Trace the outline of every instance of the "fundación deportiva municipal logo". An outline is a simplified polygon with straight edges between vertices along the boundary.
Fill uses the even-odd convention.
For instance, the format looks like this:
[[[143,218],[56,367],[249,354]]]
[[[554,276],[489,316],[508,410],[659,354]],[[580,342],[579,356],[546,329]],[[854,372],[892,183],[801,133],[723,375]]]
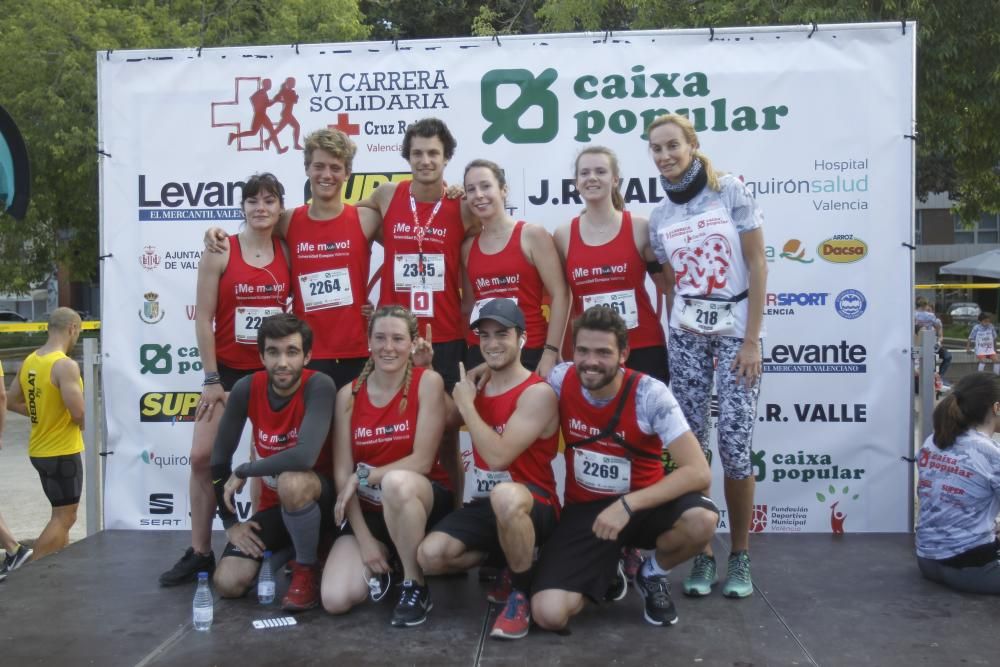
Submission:
[[[302,151],[300,140],[301,128],[293,111],[300,97],[295,90],[296,81],[294,77],[287,77],[272,96],[270,92],[273,86],[271,78],[255,77],[234,77],[234,95],[231,100],[211,102],[211,127],[229,127],[227,146],[235,144],[238,151],[265,151],[273,146],[278,155],[284,153],[291,147]],[[280,135],[288,128],[292,134],[290,144],[282,145]]]

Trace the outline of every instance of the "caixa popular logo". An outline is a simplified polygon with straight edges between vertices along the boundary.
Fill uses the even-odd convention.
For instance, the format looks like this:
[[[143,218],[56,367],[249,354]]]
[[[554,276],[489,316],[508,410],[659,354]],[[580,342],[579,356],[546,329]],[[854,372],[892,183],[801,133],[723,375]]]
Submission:
[[[275,88],[272,79],[263,77],[235,77],[233,81],[233,91],[229,99],[211,102],[211,127],[226,129],[226,143],[240,151],[265,151],[273,148],[276,153],[281,154],[292,148],[303,150],[300,141],[301,128],[295,114],[295,108],[299,100],[295,78],[287,77]]]
[[[178,346],[175,351],[172,344],[163,344],[151,343],[140,345],[139,353],[140,374],[164,375],[172,373],[176,367],[177,374],[183,375],[189,372],[197,372],[203,369],[199,349],[195,346]]]
[[[194,422],[198,403],[200,399],[200,392],[147,392],[140,397],[139,409],[141,422]]]
[[[867,350],[865,346],[860,344],[850,344],[844,339],[838,343],[820,344],[795,344],[789,345],[778,343],[771,344],[770,351],[763,358],[764,371],[770,373],[866,373]]]
[[[868,255],[868,246],[864,241],[848,234],[835,235],[821,242],[817,247],[817,253],[820,258],[828,262],[842,264],[858,262]]]
[[[788,116],[790,109],[786,105],[750,106],[740,101],[713,94],[709,75],[700,71],[678,72],[647,71],[645,65],[635,64],[626,75],[620,71],[599,71],[577,77],[562,94],[565,98],[576,97],[571,106],[580,110],[573,115],[574,141],[586,143],[603,134],[646,136],[646,129],[656,117],[672,111],[689,117],[697,131],[732,131],[780,130],[780,118]],[[485,143],[492,144],[502,137],[511,143],[548,143],[559,133],[559,96],[551,88],[558,78],[558,71],[548,67],[537,74],[527,69],[498,69],[487,72],[481,80],[481,114],[489,124],[482,136]]]
[[[138,222],[204,222],[233,220],[242,221],[244,217],[241,208],[243,181],[188,181],[158,180],[145,174],[139,174],[137,186]]]

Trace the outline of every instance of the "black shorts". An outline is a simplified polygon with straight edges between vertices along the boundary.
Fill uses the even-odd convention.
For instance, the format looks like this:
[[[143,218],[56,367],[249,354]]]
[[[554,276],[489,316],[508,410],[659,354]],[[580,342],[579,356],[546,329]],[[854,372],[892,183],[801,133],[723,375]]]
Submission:
[[[431,530],[439,522],[451,512],[454,506],[454,495],[452,491],[447,489],[435,482],[431,482],[433,494],[433,507],[425,525],[425,534]],[[377,511],[362,511],[367,526],[373,537],[387,546],[394,555],[395,549],[388,531],[383,512]],[[348,521],[336,537],[355,534]]]
[[[82,493],[83,477],[82,457],[80,453],[50,457],[30,457],[30,462],[38,473],[44,492],[52,507],[59,507],[78,504]]]
[[[357,358],[327,359],[313,359],[307,364],[307,368],[324,373],[332,379],[337,390],[354,381],[360,374],[367,360],[366,356]]]
[[[238,380],[251,375],[259,370],[263,370],[263,368],[247,369],[238,369],[230,367],[217,360],[217,368],[222,386],[225,392],[231,392],[233,387]]]
[[[522,348],[520,358],[522,365],[529,370],[535,371],[541,358],[544,348]],[[475,367],[484,362],[484,358],[478,345],[468,347],[465,357],[465,364],[466,370],[470,370]]]
[[[669,370],[667,349],[663,346],[653,346],[634,349],[630,349],[625,365],[628,368],[656,378],[669,385]]]
[[[644,549],[654,549],[659,536],[669,531],[685,511],[692,508],[703,508],[718,513],[718,509],[712,500],[694,491],[653,509],[637,511],[616,541],[598,539],[591,528],[598,515],[612,503],[618,502],[618,498],[569,505],[564,508],[558,524],[541,552],[532,587],[533,592],[549,589],[558,589],[582,594],[594,601],[601,601],[611,582],[622,546]]]
[[[466,343],[463,339],[445,342],[433,343],[434,356],[432,364],[434,370],[442,376],[445,386],[445,391],[450,395],[453,388],[459,379],[459,362],[464,362],[466,350]]]
[[[449,514],[434,527],[434,531],[446,534],[463,543],[467,550],[502,556],[495,514],[488,499],[479,499],[465,505],[461,508]],[[532,505],[530,515],[535,534],[535,546],[541,546],[552,533],[556,525],[556,509],[551,505],[535,500]]]
[[[284,524],[281,505],[277,504],[254,514],[250,519],[258,523],[261,528],[258,534],[264,544],[264,549],[274,553],[292,545],[291,537]],[[321,494],[318,503],[321,515],[321,523],[320,534],[322,543],[322,535],[333,534],[333,506],[335,498],[333,482],[327,477],[316,473],[321,483]],[[231,543],[227,543],[221,557],[234,556],[259,561],[263,559],[254,557],[241,551]]]

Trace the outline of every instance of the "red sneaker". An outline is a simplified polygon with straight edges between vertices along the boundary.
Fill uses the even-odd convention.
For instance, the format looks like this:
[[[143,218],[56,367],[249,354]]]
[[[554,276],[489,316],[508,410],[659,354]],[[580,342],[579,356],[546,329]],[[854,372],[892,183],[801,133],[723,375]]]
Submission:
[[[282,602],[283,609],[291,612],[304,611],[316,607],[319,602],[319,597],[317,576],[318,570],[317,565],[303,565],[293,561],[292,566],[292,577],[286,594]]]
[[[511,570],[505,566],[500,572],[495,581],[494,585],[488,593],[487,598],[489,602],[499,604],[506,604],[512,589]]]
[[[629,581],[633,581],[637,572],[643,561],[643,554],[639,549],[628,547],[624,547],[622,551],[622,558],[624,562],[624,572],[626,577]]]
[[[529,633],[530,621],[530,610],[529,601],[523,593],[517,590],[512,590],[507,600],[506,605],[503,610],[498,616],[491,631],[491,638],[516,639],[525,637]]]

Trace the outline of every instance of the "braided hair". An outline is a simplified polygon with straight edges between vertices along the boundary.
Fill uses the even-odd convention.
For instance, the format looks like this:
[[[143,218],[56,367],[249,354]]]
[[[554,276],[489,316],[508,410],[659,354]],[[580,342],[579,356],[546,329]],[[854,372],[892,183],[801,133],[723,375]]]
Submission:
[[[369,321],[368,330],[368,337],[371,338],[376,321],[385,317],[394,317],[403,320],[406,324],[411,341],[415,341],[418,334],[418,320],[408,309],[398,305],[389,305],[378,308]],[[406,409],[413,373],[413,363],[412,356],[407,358],[407,364],[402,385],[403,393],[399,406],[399,411],[401,415]],[[374,370],[375,366],[374,359],[370,356],[363,367],[361,372],[352,387],[352,406],[353,400]]]

